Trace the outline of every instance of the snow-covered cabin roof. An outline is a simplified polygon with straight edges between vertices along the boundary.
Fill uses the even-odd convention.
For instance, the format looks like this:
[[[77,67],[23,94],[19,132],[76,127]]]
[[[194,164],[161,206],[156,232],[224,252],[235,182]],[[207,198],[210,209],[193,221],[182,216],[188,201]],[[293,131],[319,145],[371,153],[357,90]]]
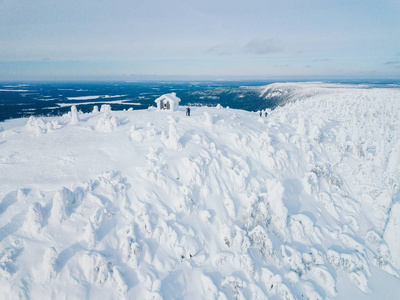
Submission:
[[[177,97],[175,92],[172,93],[166,94],[165,94],[156,99],[155,101],[157,104],[161,101],[167,100],[177,105],[178,106],[181,99],[178,97]]]

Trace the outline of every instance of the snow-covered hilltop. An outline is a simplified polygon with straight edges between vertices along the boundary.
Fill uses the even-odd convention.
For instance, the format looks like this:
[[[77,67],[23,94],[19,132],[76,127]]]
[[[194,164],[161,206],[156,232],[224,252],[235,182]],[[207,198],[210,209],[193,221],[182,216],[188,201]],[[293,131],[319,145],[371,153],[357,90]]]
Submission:
[[[286,299],[364,298],[393,297],[400,293],[400,89],[315,84],[275,84],[267,87],[269,93],[289,94],[291,102],[272,111],[266,118],[254,113],[224,108],[192,108],[192,116],[186,118],[183,108],[174,112],[154,110],[113,112],[107,106],[88,114],[81,114],[73,107],[70,114],[61,117],[20,119],[1,123],[0,142],[0,299],[84,298],[171,299],[260,299],[279,297]]]

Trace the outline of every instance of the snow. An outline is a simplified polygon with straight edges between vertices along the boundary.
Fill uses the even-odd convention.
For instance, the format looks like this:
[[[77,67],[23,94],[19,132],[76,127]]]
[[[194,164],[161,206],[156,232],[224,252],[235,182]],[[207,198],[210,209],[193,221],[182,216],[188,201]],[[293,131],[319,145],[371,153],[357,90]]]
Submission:
[[[14,298],[168,299],[187,298],[255,299],[259,298],[310,299],[334,298],[393,299],[399,294],[400,262],[399,232],[400,228],[400,155],[400,89],[318,83],[270,84],[265,90],[286,95],[285,105],[268,112],[267,119],[255,113],[219,107],[193,107],[191,116],[186,118],[184,107],[174,111],[159,111],[153,108],[139,111],[113,111],[105,104],[84,115],[73,106],[70,112],[61,117],[17,119],[0,123],[0,293],[1,299]]]
[[[102,98],[102,99],[115,98],[124,97],[128,95],[92,95],[90,96],[83,96],[71,97],[67,97],[68,100],[92,100]]]
[[[0,89],[0,92],[33,92],[32,90],[18,89]]]
[[[65,107],[82,105],[99,104],[115,104],[134,105],[142,105],[139,103],[129,103],[125,102],[130,100],[128,100],[117,100],[113,101],[106,101],[88,102],[70,103],[58,103],[56,104],[60,107]]]

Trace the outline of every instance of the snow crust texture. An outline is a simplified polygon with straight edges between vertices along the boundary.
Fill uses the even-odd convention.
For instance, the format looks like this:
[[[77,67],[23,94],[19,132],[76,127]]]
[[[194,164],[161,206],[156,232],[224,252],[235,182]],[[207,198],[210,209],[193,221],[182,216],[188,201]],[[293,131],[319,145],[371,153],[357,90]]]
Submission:
[[[274,84],[267,87],[268,93],[289,94],[287,104],[270,112],[265,119],[254,113],[224,108],[192,108],[192,117],[185,117],[184,110],[169,112],[156,110],[115,112],[106,106],[84,115],[73,106],[70,113],[58,118],[30,118],[20,127],[21,120],[2,123],[0,135],[0,299],[84,298],[97,299],[264,299],[268,298],[301,299],[352,298],[370,294],[376,296],[386,294],[376,283],[379,278],[388,278],[396,283],[390,290],[399,292],[400,246],[400,90],[393,88],[372,88],[311,83],[300,84]]]

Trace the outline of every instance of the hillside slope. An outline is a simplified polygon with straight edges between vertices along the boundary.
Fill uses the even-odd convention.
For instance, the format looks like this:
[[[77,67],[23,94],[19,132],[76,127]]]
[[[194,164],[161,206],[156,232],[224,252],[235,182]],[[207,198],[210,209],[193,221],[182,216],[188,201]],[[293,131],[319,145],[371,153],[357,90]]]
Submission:
[[[4,129],[0,134],[0,295],[2,299],[84,298],[197,299],[261,299],[279,297],[284,299],[363,298],[392,297],[400,292],[400,249],[399,245],[400,219],[400,90],[330,86],[315,84],[290,84],[295,96],[285,106],[273,110],[267,117],[259,118],[258,114],[226,108],[192,108],[192,117],[185,117],[183,109],[173,113],[152,110],[113,112],[106,106],[89,114],[80,114],[74,109],[64,117],[19,119],[0,124]],[[278,92],[288,90],[288,84],[277,84],[267,87]]]

